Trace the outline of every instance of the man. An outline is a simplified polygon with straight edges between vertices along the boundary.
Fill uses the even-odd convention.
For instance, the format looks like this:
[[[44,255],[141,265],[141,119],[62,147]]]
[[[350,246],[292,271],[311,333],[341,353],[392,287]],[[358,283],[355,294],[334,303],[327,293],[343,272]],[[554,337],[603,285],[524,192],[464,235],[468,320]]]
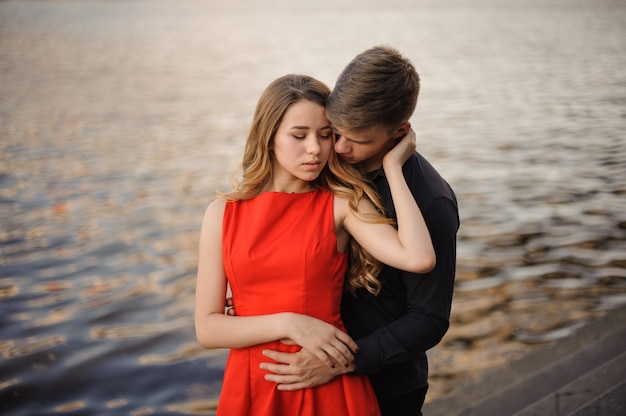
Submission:
[[[423,156],[416,152],[403,166],[403,172],[426,221],[436,253],[436,266],[430,273],[418,275],[384,266],[378,277],[383,288],[377,296],[360,289],[355,295],[345,293],[342,305],[342,317],[348,332],[360,347],[353,366],[329,368],[306,350],[293,354],[265,350],[264,355],[277,362],[262,363],[262,367],[270,371],[265,379],[277,383],[280,390],[293,390],[323,384],[342,371],[368,375],[376,392],[383,416],[420,415],[427,390],[428,365],[426,351],[439,343],[448,328],[454,284],[456,256],[456,235],[459,225],[457,202],[452,189]],[[410,61],[393,48],[377,46],[360,54],[343,70],[327,103],[327,115],[338,135],[334,149],[344,160],[358,167],[374,184],[391,218],[396,218],[389,188],[382,167],[382,158],[411,128],[409,120],[415,110],[420,86],[419,76]]]

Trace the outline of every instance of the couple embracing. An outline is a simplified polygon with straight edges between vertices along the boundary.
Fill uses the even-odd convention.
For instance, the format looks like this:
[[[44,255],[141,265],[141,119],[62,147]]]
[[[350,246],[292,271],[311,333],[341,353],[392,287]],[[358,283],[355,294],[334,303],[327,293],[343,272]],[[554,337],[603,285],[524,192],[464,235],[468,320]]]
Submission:
[[[448,329],[455,275],[456,235],[459,225],[458,208],[453,190],[416,148],[415,134],[409,121],[415,109],[421,80],[411,62],[393,48],[378,45],[358,55],[341,73],[332,92],[326,85],[308,76],[286,75],[269,84],[259,99],[244,152],[241,179],[229,193],[218,195],[205,212],[200,238],[195,314],[196,338],[204,348],[230,348],[217,415],[225,415],[359,415],[419,415],[428,388],[426,351],[437,344]],[[233,311],[225,312],[227,285],[231,287]]]

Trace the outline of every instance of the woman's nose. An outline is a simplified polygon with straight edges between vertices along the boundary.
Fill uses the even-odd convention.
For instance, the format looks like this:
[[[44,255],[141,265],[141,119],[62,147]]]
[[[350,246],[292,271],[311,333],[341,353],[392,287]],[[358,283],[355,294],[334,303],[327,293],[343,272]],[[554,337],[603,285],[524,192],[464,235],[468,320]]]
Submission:
[[[310,154],[316,154],[320,152],[321,147],[319,141],[316,137],[312,137],[307,140],[307,152]]]

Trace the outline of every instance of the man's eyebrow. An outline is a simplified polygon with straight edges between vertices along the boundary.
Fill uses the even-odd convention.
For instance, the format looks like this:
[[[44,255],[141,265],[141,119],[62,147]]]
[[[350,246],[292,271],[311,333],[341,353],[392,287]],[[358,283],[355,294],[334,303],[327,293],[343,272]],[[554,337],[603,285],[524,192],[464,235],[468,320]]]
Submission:
[[[370,141],[367,139],[356,139],[346,136],[342,136],[344,137],[348,140],[357,143],[366,143]]]
[[[334,128],[333,127],[333,132],[338,136],[340,136],[345,138],[348,140],[359,143],[364,143],[368,141],[367,139],[363,140],[357,140],[350,137],[344,134],[342,134],[337,130]]]

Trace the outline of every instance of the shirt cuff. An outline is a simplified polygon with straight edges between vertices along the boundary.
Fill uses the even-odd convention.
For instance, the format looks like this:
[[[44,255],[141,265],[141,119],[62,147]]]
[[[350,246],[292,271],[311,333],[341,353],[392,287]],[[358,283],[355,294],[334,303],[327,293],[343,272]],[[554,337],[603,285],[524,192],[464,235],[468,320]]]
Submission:
[[[381,350],[375,338],[370,336],[356,341],[359,348],[358,352],[355,356],[355,369],[354,374],[359,375],[369,375],[377,373],[381,363],[382,363]]]

